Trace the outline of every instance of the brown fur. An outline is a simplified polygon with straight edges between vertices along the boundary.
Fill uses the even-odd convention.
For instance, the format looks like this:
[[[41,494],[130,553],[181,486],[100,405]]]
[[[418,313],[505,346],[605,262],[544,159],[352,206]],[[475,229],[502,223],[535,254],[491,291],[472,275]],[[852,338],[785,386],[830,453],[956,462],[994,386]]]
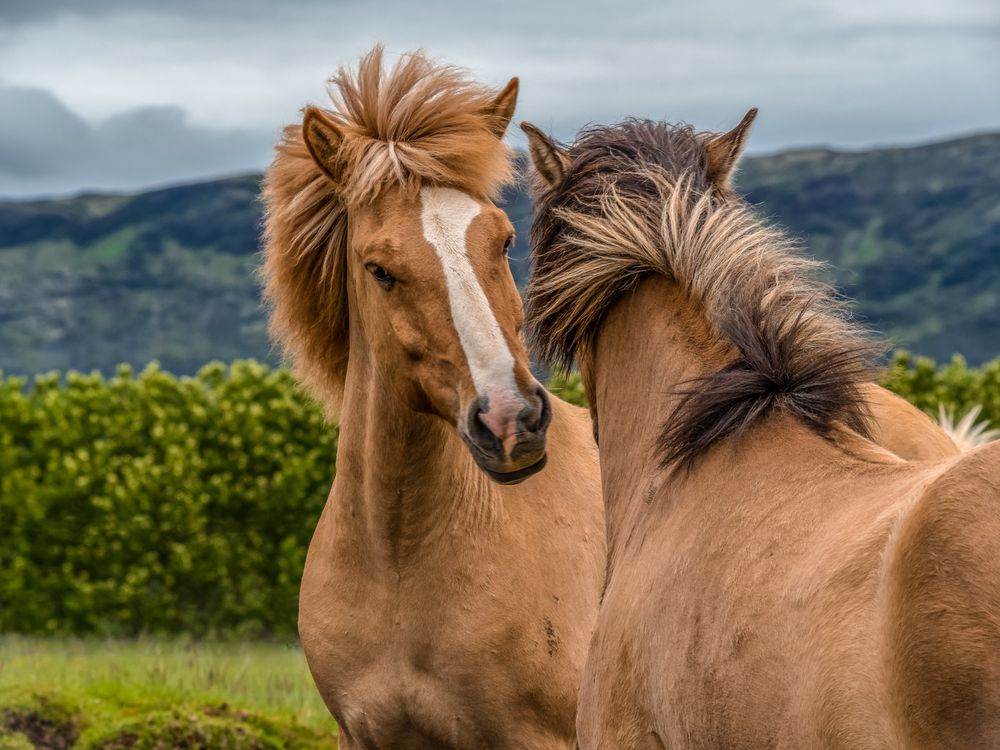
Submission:
[[[267,177],[268,231],[265,265],[275,331],[313,392],[338,413],[339,433],[335,480],[306,557],[299,600],[299,634],[314,681],[340,728],[338,747],[348,750],[387,748],[490,748],[566,750],[574,746],[576,692],[603,581],[605,546],[597,460],[585,412],[552,397],[550,417],[520,336],[524,310],[504,252],[512,223],[488,198],[512,170],[500,138],[514,109],[517,79],[492,97],[453,68],[434,67],[422,55],[408,56],[387,75],[380,72],[378,50],[363,60],[356,80],[343,73],[335,80],[344,98],[336,113],[307,109],[301,128],[290,128]],[[459,245],[442,254],[440,234],[452,229],[450,209],[470,216]],[[482,292],[484,308],[469,293],[455,304],[447,270],[459,267],[465,290]],[[469,348],[464,337],[482,335],[498,351]],[[469,358],[477,357],[477,382]]]
[[[703,214],[719,203],[728,208],[711,233],[679,258],[684,279],[701,295],[700,285],[723,286],[714,275],[729,274],[759,251],[763,242],[774,241],[748,289],[715,296],[714,306],[738,324],[719,324],[711,339],[729,353],[722,372],[712,376],[718,389],[693,390],[686,414],[697,421],[694,441],[685,421],[670,419],[664,427],[668,461],[692,458],[727,431],[739,432],[769,407],[789,404],[782,390],[791,386],[800,392],[792,407],[804,407],[804,418],[822,431],[835,406],[856,402],[850,396],[855,387],[866,396],[857,416],[873,415],[868,426],[877,442],[907,460],[927,460],[957,454],[958,449],[948,435],[912,404],[871,383],[858,382],[864,355],[877,351],[870,341],[860,339],[829,290],[808,276],[817,265],[794,255],[795,247],[783,235],[753,219],[729,182],[756,111],[752,109],[737,127],[724,134],[699,134],[689,127],[673,128],[646,121],[628,121],[606,137],[597,129],[569,152],[528,122],[520,125],[527,134],[536,176],[537,219],[531,231],[538,251],[531,295],[533,327],[553,325],[558,332],[541,350],[543,356],[565,366],[571,362],[573,346],[583,360],[587,355],[587,331],[597,323],[605,306],[646,273],[674,275],[672,252],[680,250],[680,242],[659,236],[661,220],[678,207],[689,230],[699,228],[691,213]],[[781,324],[784,307],[771,304],[770,334],[764,316],[728,315],[733,311],[756,310],[754,294],[763,292],[773,302],[765,267],[782,267],[785,288],[793,282],[803,284],[796,297],[808,296],[813,312],[829,306],[834,323],[830,345],[843,347],[846,358],[839,383],[819,377],[821,401],[814,403],[808,385],[817,384],[816,359],[799,357]],[[697,206],[683,206],[681,201],[664,202],[662,213],[656,209],[660,193],[671,187],[660,172],[647,179],[649,166],[682,175],[689,192],[698,184]],[[593,272],[613,280],[581,294],[579,287],[551,297],[544,287],[549,273],[556,288],[580,265],[580,280]],[[570,252],[563,257],[569,244],[562,234],[571,231],[566,211],[583,226],[574,233],[587,236],[598,245],[587,257]],[[745,341],[751,357],[736,361],[733,348],[717,330],[728,330]],[[627,206],[615,205],[614,221],[600,221],[606,186],[611,194],[609,202],[621,204],[621,193],[633,195]],[[611,187],[604,171],[618,169],[633,170],[617,176]],[[729,233],[739,235],[739,244],[729,248]],[[615,148],[599,148],[604,138],[615,143]],[[633,200],[645,190],[649,203]],[[784,345],[772,353],[769,341]],[[551,314],[541,314],[542,306],[550,306]],[[563,179],[572,166],[570,180]]]
[[[461,68],[436,65],[421,52],[404,55],[390,71],[384,70],[380,46],[363,57],[356,74],[342,67],[329,83],[334,109],[321,111],[340,133],[336,182],[313,159],[303,139],[301,124],[287,127],[264,181],[265,227],[264,295],[271,307],[271,329],[304,384],[335,415],[342,397],[348,347],[347,303],[345,289],[349,206],[373,200],[390,185],[412,193],[425,183],[448,186],[485,198],[493,198],[514,176],[509,150],[496,135],[495,91],[472,81]]]
[[[773,407],[785,408],[822,433],[840,420],[869,435],[869,416],[857,388],[872,377],[871,367],[880,350],[849,321],[837,299],[809,273],[816,265],[794,254],[791,241],[765,224],[740,200],[719,200],[712,187],[719,174],[710,170],[706,138],[692,130],[643,121],[629,121],[617,127],[587,131],[569,151],[572,169],[558,186],[541,194],[533,234],[535,269],[528,295],[532,337],[544,358],[566,366],[578,350],[586,350],[608,307],[647,273],[659,273],[675,280],[704,311],[723,344],[738,354],[718,370],[682,387],[685,394],[663,431],[664,461],[687,465],[719,439],[742,433]]]
[[[566,320],[547,320],[534,331],[545,351],[577,356],[596,417],[609,542],[608,579],[581,687],[578,723],[580,748],[975,748],[1000,746],[1000,443],[959,454],[950,441],[937,446],[944,458],[908,463],[833,420],[821,436],[795,409],[767,408],[743,431],[703,446],[688,473],[663,468],[661,426],[677,414],[692,383],[714,388],[714,376],[742,352],[723,338],[710,305],[686,283],[690,276],[650,269],[637,274],[629,263],[589,263],[595,231],[582,232],[583,244],[569,243],[579,223],[574,215],[549,237],[563,264],[537,270],[544,278],[542,306],[529,299],[529,310],[550,312],[549,299],[586,298],[576,306],[566,305]],[[728,215],[727,199],[719,198],[684,238],[696,248],[707,237],[732,240],[728,233],[713,233],[713,214]],[[885,391],[858,382],[848,414],[867,397],[883,415],[906,414]],[[799,338],[795,346],[827,348],[845,331],[832,313],[831,338],[811,339],[828,321]],[[724,275],[728,283],[753,285],[765,264],[747,263]],[[642,221],[626,238],[619,215],[607,217],[619,241],[645,240]],[[618,178],[613,160],[591,175],[613,185]],[[602,299],[609,285],[617,292],[596,314],[586,299]],[[556,191],[573,182],[576,158],[554,187]],[[899,431],[889,418],[875,421],[876,434]],[[929,419],[908,421],[908,429],[921,430]],[[684,186],[680,174],[670,174],[669,185]],[[787,351],[793,363],[810,353]],[[595,209],[587,222],[605,220]],[[542,223],[564,220],[558,211]],[[810,311],[811,296],[797,302]],[[707,247],[700,261],[714,262]],[[585,328],[587,335],[562,337]]]

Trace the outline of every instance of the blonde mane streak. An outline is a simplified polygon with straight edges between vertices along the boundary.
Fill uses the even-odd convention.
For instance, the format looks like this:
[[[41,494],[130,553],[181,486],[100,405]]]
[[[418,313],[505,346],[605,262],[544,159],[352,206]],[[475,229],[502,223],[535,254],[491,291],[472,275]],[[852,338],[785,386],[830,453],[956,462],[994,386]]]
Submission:
[[[271,310],[271,332],[305,386],[335,415],[342,399],[349,341],[346,284],[347,217],[349,207],[377,200],[382,191],[395,184],[408,191],[418,191],[424,183],[451,187],[483,198],[495,198],[514,176],[511,152],[494,133],[491,107],[498,92],[474,82],[462,68],[435,64],[420,52],[403,55],[389,71],[384,68],[381,46],[362,57],[356,73],[341,67],[328,84],[333,107],[325,112],[343,136],[336,155],[341,165],[336,184],[314,162],[304,142],[300,123],[286,128],[264,180],[262,193],[265,209],[263,280],[264,296]]]
[[[534,315],[549,322],[558,315],[567,326],[577,326],[583,321],[564,315],[566,306],[589,311],[588,316],[597,316],[609,300],[646,273],[658,273],[669,277],[689,292],[719,333],[724,335],[733,303],[751,303],[764,314],[797,303],[804,307],[803,318],[812,322],[809,336],[816,339],[839,339],[853,331],[828,287],[812,276],[821,263],[795,255],[795,245],[785,235],[767,226],[746,207],[738,203],[715,205],[709,195],[696,192],[684,176],[675,184],[658,169],[643,170],[641,177],[656,186],[660,201],[638,200],[623,194],[615,182],[608,182],[598,201],[596,211],[558,208],[554,212],[567,226],[564,243],[579,249],[579,256],[558,275],[535,277],[532,289],[545,306],[536,305]]]
[[[423,182],[448,186],[482,196],[496,198],[501,187],[514,179],[509,149],[491,132],[488,112],[497,92],[473,81],[463,68],[435,64],[421,52],[403,55],[387,73],[383,66],[383,50],[378,46],[361,60],[357,74],[342,66],[329,82],[329,93],[335,109],[327,113],[342,131],[341,157],[346,171],[341,186],[347,204],[374,198],[388,184],[398,183],[408,190],[417,190]]]

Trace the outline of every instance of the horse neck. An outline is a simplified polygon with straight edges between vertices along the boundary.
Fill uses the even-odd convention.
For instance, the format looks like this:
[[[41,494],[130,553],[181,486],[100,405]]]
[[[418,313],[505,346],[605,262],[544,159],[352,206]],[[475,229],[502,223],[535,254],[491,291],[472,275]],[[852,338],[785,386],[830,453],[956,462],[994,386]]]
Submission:
[[[699,310],[676,284],[662,276],[650,276],[611,308],[597,336],[589,370],[595,403],[610,560],[611,565],[649,499],[665,479],[657,444],[662,428],[677,403],[676,390],[683,382],[716,369],[732,356],[728,346],[722,345]]]
[[[453,426],[437,416],[415,412],[390,388],[359,332],[352,331],[338,446],[336,499],[349,506],[347,515],[372,552],[396,561],[426,554],[444,538],[475,541],[492,532],[501,520],[499,493],[473,461]]]

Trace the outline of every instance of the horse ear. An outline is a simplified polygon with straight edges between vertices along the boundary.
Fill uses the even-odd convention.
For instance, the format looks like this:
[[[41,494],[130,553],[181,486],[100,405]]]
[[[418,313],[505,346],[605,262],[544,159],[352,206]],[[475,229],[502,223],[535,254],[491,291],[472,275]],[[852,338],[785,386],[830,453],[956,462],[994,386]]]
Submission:
[[[561,147],[538,128],[529,122],[523,122],[519,125],[528,138],[530,155],[535,169],[549,187],[553,187],[561,181],[569,165],[569,158]]]
[[[751,126],[758,112],[758,108],[751,108],[736,127],[725,133],[710,137],[705,145],[707,153],[707,158],[709,178],[718,189],[728,189],[737,164],[742,153]]]
[[[343,136],[338,127],[319,109],[315,107],[308,107],[305,112],[302,128],[303,139],[308,151],[319,168],[332,180],[336,182],[340,176],[341,164],[338,158],[338,153],[343,140]]]
[[[513,77],[500,92],[487,109],[486,113],[490,121],[489,127],[497,138],[503,138],[515,111],[519,88],[519,81],[518,77]]]

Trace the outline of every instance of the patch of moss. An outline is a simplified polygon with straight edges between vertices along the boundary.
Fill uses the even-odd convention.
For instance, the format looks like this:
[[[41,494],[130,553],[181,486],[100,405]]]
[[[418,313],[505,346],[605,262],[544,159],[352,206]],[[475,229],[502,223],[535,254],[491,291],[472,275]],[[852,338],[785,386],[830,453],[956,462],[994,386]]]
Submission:
[[[147,700],[113,700],[90,694],[79,696],[79,702],[72,702],[65,695],[40,691],[28,691],[23,695],[9,691],[0,692],[0,750],[315,750],[335,748],[337,743],[330,733],[303,726],[293,719],[279,720],[224,703],[208,704],[186,703],[166,704]]]
[[[177,748],[183,750],[213,750],[220,747],[229,750],[278,750],[293,748],[305,750],[330,746],[330,740],[313,731],[291,725],[280,725],[251,712],[233,708],[223,704],[192,709],[180,708],[152,712],[139,717],[126,719],[117,724],[88,731],[81,740],[78,750],[161,750],[167,748]]]
[[[43,693],[33,693],[19,699],[6,701],[4,707],[0,708],[0,727],[5,732],[0,738],[0,750],[14,750],[25,747],[37,750],[72,750],[80,735],[78,710],[65,702]]]
[[[0,728],[0,750],[35,750],[33,745],[23,733],[10,733]]]
[[[244,721],[172,710],[152,714],[137,720],[131,720],[111,729],[98,731],[99,736],[93,736],[81,744],[81,749],[92,750],[159,750],[163,748],[194,749],[223,748],[230,750],[276,750],[286,746]]]

